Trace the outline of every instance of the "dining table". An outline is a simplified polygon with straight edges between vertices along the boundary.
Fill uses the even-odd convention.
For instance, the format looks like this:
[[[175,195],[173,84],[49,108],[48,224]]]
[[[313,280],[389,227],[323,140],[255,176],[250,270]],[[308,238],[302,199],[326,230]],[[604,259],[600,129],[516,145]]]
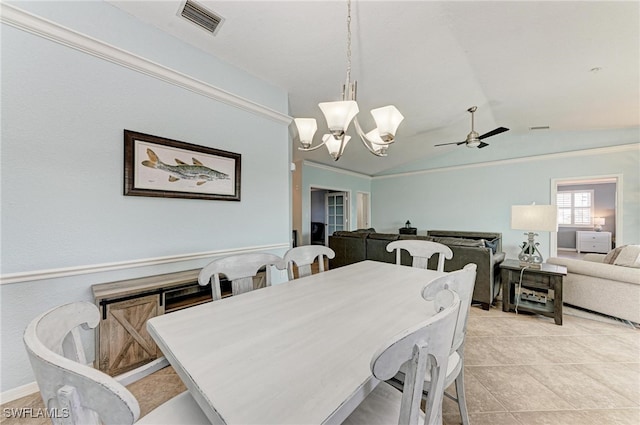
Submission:
[[[364,261],[152,318],[147,323],[148,331],[207,417],[213,424],[339,424],[360,404],[379,382],[371,373],[370,364],[374,353],[394,335],[434,314],[433,303],[422,298],[421,291],[432,280],[447,273],[375,261]]]

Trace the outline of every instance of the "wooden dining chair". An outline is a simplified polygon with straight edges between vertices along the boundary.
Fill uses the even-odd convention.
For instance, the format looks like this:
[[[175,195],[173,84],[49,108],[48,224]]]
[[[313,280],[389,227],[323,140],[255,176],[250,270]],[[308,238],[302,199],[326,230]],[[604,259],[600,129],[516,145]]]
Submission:
[[[432,281],[423,289],[422,296],[427,300],[434,300],[439,292],[446,288],[452,290],[457,293],[461,301],[452,345],[450,351],[445,381],[445,389],[455,382],[456,395],[455,397],[445,392],[445,395],[457,403],[463,425],[469,425],[468,411],[466,405],[464,382],[464,345],[468,319],[475,282],[477,265],[472,263],[466,265],[463,269],[449,273]],[[388,383],[401,390],[405,378],[403,369]],[[431,377],[426,375],[422,398],[427,398],[431,385]]]
[[[139,420],[140,409],[136,398],[120,383],[114,378],[87,365],[79,329],[83,328],[87,330],[95,328],[100,320],[99,309],[89,302],[76,302],[51,309],[35,318],[26,328],[23,339],[44,404],[54,425],[81,424],[85,425],[112,424],[206,424],[210,423],[195,401],[187,391],[162,404]]]
[[[254,278],[262,267],[266,267],[266,273],[264,286],[271,286],[271,271],[270,266],[281,266],[282,258],[276,255],[268,253],[248,253],[228,256],[214,260],[203,268],[199,274],[198,280],[200,285],[205,286],[211,282],[213,286],[212,290],[213,300],[217,300],[222,298],[220,279],[221,274],[225,275],[232,285],[232,295],[238,295],[258,288],[254,284]]]
[[[438,260],[437,271],[444,271],[444,263],[445,259],[453,259],[453,252],[448,246],[435,242],[423,240],[398,240],[389,243],[385,249],[389,252],[396,250],[396,264],[401,265],[401,252],[404,248],[412,257],[412,267],[422,268],[427,269],[428,260],[435,254],[438,254]]]
[[[312,274],[312,265],[317,258],[319,266],[319,272],[325,272],[325,258],[333,259],[335,257],[335,253],[331,248],[320,245],[308,245],[291,248],[287,251],[283,258],[283,264],[287,269],[289,281],[295,279],[294,272],[294,264],[297,268],[298,278],[307,276]]]
[[[449,351],[453,338],[460,302],[458,295],[453,291],[446,289],[438,292],[434,302],[437,312],[426,320],[399,333],[375,353],[371,362],[371,371],[376,378],[383,381],[375,388],[343,423],[347,425],[366,424],[370,425],[399,423],[415,425],[419,422],[430,425],[442,424],[442,404]],[[397,391],[385,381],[393,377],[406,362],[406,372],[402,393]],[[425,374],[431,377],[431,389],[426,401],[425,415],[420,408]]]

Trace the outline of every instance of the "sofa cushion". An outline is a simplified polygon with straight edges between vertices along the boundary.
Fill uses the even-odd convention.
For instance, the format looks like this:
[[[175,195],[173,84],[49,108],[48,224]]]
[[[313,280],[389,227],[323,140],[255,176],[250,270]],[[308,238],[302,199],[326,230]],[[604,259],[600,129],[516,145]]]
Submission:
[[[383,240],[392,241],[398,240],[400,236],[399,234],[390,234],[376,233],[373,233],[369,234],[369,239]]]
[[[347,237],[365,239],[369,236],[369,232],[362,232],[354,231],[356,232],[348,231],[337,231],[333,233],[333,236],[342,237]]]
[[[482,239],[474,240],[476,239],[470,239],[451,237],[433,237],[433,241],[450,246],[456,246],[479,247],[485,247],[484,243]]]
[[[640,268],[640,245],[627,245],[623,246],[618,255],[615,259],[613,263],[615,265],[629,267]]]

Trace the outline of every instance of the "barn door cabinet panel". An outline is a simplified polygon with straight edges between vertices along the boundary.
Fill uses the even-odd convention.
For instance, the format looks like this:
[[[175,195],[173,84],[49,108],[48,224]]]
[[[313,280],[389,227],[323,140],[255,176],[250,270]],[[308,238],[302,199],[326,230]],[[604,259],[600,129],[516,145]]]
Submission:
[[[96,367],[106,373],[113,376],[126,372],[154,360],[162,354],[146,330],[146,321],[153,317],[212,300],[210,285],[203,287],[198,284],[197,279],[200,269],[186,271],[95,285],[92,288],[95,301],[101,313],[101,320],[96,333]]]

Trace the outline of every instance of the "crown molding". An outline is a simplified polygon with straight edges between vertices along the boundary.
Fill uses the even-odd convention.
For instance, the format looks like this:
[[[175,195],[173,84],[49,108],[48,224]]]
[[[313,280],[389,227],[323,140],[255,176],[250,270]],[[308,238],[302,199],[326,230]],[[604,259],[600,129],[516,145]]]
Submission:
[[[94,38],[35,15],[1,1],[0,6],[0,21],[21,30],[132,70],[204,96],[238,108],[256,115],[287,125],[291,123],[293,117],[234,94],[152,61]]]
[[[290,249],[289,243],[277,244],[247,247],[203,252],[134,260],[63,268],[31,271],[6,274],[0,276],[0,285],[11,284],[26,282],[64,278],[73,276],[116,271],[117,270],[160,265],[206,259],[223,256],[283,249]]]
[[[573,151],[536,155],[524,157],[500,160],[453,166],[442,167],[430,169],[379,176],[373,176],[372,179],[377,180],[441,172],[446,171],[451,171],[500,165],[521,163],[539,160],[544,160],[584,156],[589,156],[606,154],[640,150],[640,143],[633,143],[629,144],[619,145],[614,146]]]

